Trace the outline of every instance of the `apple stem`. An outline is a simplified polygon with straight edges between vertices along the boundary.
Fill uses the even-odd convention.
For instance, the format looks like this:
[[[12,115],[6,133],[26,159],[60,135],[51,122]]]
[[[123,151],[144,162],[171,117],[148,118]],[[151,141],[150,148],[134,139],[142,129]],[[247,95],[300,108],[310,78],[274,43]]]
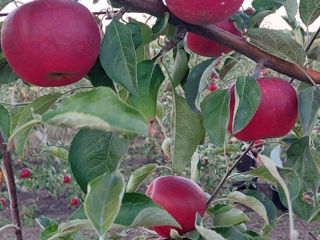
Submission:
[[[253,142],[251,142],[244,152],[237,158],[235,163],[233,165],[227,172],[214,191],[209,199],[206,204],[206,207],[208,207],[214,199],[223,186],[229,176],[239,163],[244,156],[249,152],[254,144],[254,140]]]
[[[9,192],[10,202],[10,210],[12,221],[13,224],[17,226],[15,229],[15,233],[16,237],[17,240],[23,240],[21,224],[19,212],[19,207],[18,203],[16,187],[13,170],[12,164],[11,151],[8,150],[8,146],[3,133],[2,129],[0,127],[0,149],[2,153],[3,157],[3,161],[4,167],[7,177],[7,184]]]

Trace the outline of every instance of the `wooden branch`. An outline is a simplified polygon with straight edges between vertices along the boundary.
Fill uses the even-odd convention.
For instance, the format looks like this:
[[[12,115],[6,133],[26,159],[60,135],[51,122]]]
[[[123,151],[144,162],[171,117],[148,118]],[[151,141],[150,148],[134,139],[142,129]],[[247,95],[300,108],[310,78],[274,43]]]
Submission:
[[[6,172],[8,181],[7,183],[10,199],[10,206],[11,220],[13,224],[17,226],[15,229],[16,240],[21,240],[23,239],[22,234],[21,223],[20,219],[18,201],[17,196],[16,187],[13,170],[12,165],[11,152],[9,151],[8,150],[6,141],[3,133],[1,127],[0,129],[0,151],[2,152],[3,158],[4,167]]]
[[[320,72],[307,68],[302,69],[294,63],[288,61],[270,54],[259,48],[242,38],[236,36],[228,32],[214,26],[199,26],[186,23],[176,17],[172,14],[170,14],[169,22],[174,25],[183,27],[188,31],[202,36],[224,45],[236,51],[261,64],[278,72],[301,81],[311,84],[311,83],[306,74],[308,74],[315,83],[320,84]],[[169,11],[163,3],[162,0],[113,0],[113,1],[128,7],[139,12],[143,12],[158,17],[162,17],[164,13]]]

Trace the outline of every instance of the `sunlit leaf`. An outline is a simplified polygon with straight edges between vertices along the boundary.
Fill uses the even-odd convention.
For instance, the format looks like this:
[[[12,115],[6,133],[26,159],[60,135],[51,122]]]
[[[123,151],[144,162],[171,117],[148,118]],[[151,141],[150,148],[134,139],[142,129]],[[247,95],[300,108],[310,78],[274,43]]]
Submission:
[[[147,164],[136,170],[132,173],[129,179],[126,189],[127,192],[135,192],[146,178],[155,170],[159,167],[157,164]]]

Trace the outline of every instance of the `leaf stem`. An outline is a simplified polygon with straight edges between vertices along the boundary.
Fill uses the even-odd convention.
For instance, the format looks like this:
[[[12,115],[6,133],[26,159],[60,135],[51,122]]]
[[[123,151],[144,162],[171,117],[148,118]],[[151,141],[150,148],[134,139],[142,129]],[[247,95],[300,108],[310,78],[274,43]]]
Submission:
[[[229,176],[239,163],[244,156],[249,152],[252,147],[254,143],[254,142],[255,141],[251,142],[244,152],[237,158],[235,163],[233,165],[227,172],[216,188],[211,196],[207,202],[206,205],[208,207],[216,196],[221,189],[224,184]]]
[[[11,152],[9,149],[4,136],[2,129],[0,127],[0,149],[2,153],[3,157],[3,161],[5,173],[7,177],[7,183],[10,201],[10,210],[12,222],[16,227],[15,226],[15,231],[16,239],[19,240],[23,240],[20,217],[19,212],[19,207],[18,203],[16,187],[13,170],[12,163]]]

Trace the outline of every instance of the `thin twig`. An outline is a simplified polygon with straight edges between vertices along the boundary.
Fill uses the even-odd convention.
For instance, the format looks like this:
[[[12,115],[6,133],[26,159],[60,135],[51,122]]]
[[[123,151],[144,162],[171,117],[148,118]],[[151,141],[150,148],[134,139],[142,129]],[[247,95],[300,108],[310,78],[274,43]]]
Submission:
[[[311,40],[308,44],[305,50],[307,53],[309,51],[312,45],[319,34],[320,32],[320,26],[317,31]]]
[[[19,240],[23,240],[21,226],[18,201],[17,196],[16,187],[13,170],[12,164],[11,153],[8,149],[7,144],[2,130],[0,127],[0,149],[2,153],[3,157],[3,162],[7,177],[7,184],[9,192],[10,202],[10,210],[12,223],[18,227],[15,230],[16,239]]]
[[[206,205],[208,207],[216,196],[221,189],[224,184],[229,176],[239,163],[244,156],[249,152],[254,143],[255,142],[251,142],[247,148],[241,155],[242,156],[238,157],[236,161],[233,165],[227,172],[223,178],[220,182],[215,190],[207,202]]]
[[[309,231],[307,227],[300,218],[297,218],[298,220],[305,229],[314,240],[318,240],[318,239],[313,233]]]

